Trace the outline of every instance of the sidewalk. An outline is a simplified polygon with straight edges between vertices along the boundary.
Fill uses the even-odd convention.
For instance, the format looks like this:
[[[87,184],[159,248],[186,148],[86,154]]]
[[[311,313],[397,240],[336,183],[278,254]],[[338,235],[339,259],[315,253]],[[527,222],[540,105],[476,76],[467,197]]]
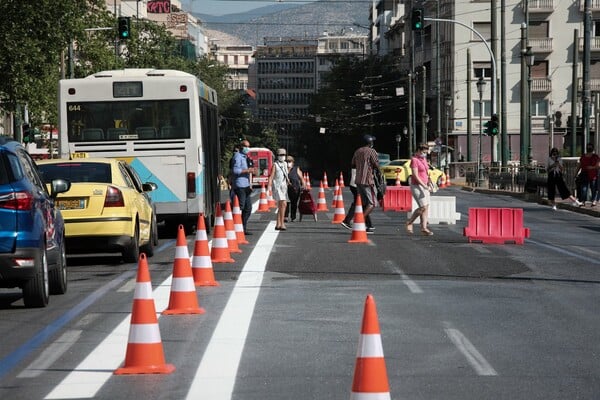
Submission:
[[[484,188],[480,188],[467,185],[464,178],[458,178],[452,181],[452,185],[461,186],[462,190],[490,194],[495,194],[511,196],[527,201],[549,206],[550,208],[550,203],[547,198],[543,198],[534,193],[517,192],[504,190],[500,190]],[[586,205],[581,207],[573,205],[570,200],[561,200],[559,196],[555,202],[558,209],[563,209],[600,218],[600,204],[598,204],[594,207],[591,206],[591,202],[587,202]]]

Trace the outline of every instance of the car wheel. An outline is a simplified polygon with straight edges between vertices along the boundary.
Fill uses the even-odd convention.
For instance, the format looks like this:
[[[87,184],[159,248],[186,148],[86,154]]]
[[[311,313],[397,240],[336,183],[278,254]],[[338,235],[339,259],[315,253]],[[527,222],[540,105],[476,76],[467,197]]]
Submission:
[[[140,252],[141,252],[145,253],[147,257],[152,257],[154,254],[155,239],[157,235],[156,221],[153,219],[151,226],[149,239],[147,243],[141,247]]]
[[[123,250],[122,255],[124,262],[129,263],[137,262],[139,257],[140,250],[139,245],[139,228],[137,224],[135,230],[134,235],[131,239],[129,245]]]
[[[66,258],[65,243],[64,238],[61,242],[58,258],[57,264],[55,268],[50,272],[49,280],[50,294],[65,294],[67,290],[67,273]]]
[[[39,265],[36,265],[36,275],[24,284],[23,288],[23,299],[26,307],[44,307],[49,303],[48,266],[46,249],[44,243],[44,247],[39,258]]]

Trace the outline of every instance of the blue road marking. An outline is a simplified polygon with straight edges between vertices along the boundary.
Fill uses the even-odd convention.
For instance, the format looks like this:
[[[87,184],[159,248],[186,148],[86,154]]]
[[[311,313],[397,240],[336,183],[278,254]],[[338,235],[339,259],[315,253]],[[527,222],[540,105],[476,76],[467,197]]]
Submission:
[[[39,332],[28,341],[2,359],[0,359],[0,379],[2,379],[7,373],[32,352],[38,348],[48,339],[86,309],[109,291],[124,281],[133,277],[137,272],[137,270],[125,272],[88,296],[81,302]]]

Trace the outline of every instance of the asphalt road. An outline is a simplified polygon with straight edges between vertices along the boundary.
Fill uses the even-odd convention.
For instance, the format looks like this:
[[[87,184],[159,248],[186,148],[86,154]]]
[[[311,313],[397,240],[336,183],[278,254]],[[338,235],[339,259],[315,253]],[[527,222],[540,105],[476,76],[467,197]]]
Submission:
[[[347,399],[350,395],[365,298],[370,293],[375,298],[392,399],[596,399],[600,397],[600,317],[596,308],[600,301],[600,220],[592,216],[560,210],[506,196],[466,192],[454,186],[435,195],[455,196],[461,217],[456,225],[432,225],[435,236],[407,235],[403,229],[405,213],[376,211],[372,214],[376,231],[366,244],[347,244],[351,232],[332,222],[331,191],[326,192],[329,211],[318,213],[318,222],[306,217],[302,222],[289,223],[287,231],[274,231],[275,213],[254,213],[249,224],[254,233],[232,264],[213,264],[218,287],[198,288],[197,295],[205,315],[159,316],[160,333],[166,361],[177,369],[169,375],[113,376],[125,357],[137,265],[120,263],[120,258],[102,255],[69,258],[69,292],[63,296],[53,296],[47,309],[24,309],[19,291],[0,289],[0,399],[47,399],[70,398],[120,399],[131,398],[158,399]],[[525,225],[532,231],[524,245],[469,243],[463,235],[469,207],[500,207],[523,208]],[[149,260],[156,311],[160,313],[168,305],[175,248],[174,234],[166,232],[156,255]],[[187,237],[191,255],[195,237],[190,233]],[[344,193],[347,208],[351,193]]]

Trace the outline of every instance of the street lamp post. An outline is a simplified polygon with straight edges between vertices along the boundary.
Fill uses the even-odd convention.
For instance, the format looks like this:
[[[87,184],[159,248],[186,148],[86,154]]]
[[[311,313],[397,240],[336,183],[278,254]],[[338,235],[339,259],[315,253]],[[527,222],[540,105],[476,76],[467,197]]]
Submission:
[[[527,137],[527,161],[528,165],[531,165],[532,159],[532,135],[531,108],[532,104],[531,103],[532,83],[531,68],[533,67],[535,60],[535,56],[530,45],[526,47],[525,57],[527,68],[528,75],[527,76],[528,87],[527,88],[527,98],[526,102],[527,106],[527,129],[526,133]]]
[[[399,159],[400,158],[399,153],[399,148],[401,140],[401,136],[402,135],[398,134],[395,136],[397,147],[397,157],[395,158]],[[405,127],[404,129],[406,129]]]
[[[477,186],[482,187],[484,183],[483,171],[482,166],[482,140],[483,124],[482,120],[483,114],[483,93],[485,89],[486,83],[482,76],[481,76],[476,84],[479,97],[479,139],[478,148],[477,171]]]
[[[448,96],[445,98],[446,114],[446,120],[445,149],[445,172],[446,176],[448,176],[449,170],[449,156],[448,152],[449,140],[449,127],[450,113],[450,109],[452,105],[452,97]]]
[[[403,128],[403,133],[404,137],[408,139],[409,151],[409,157],[413,156],[412,155],[412,138],[408,136],[409,132],[409,131],[407,127],[405,125]]]

